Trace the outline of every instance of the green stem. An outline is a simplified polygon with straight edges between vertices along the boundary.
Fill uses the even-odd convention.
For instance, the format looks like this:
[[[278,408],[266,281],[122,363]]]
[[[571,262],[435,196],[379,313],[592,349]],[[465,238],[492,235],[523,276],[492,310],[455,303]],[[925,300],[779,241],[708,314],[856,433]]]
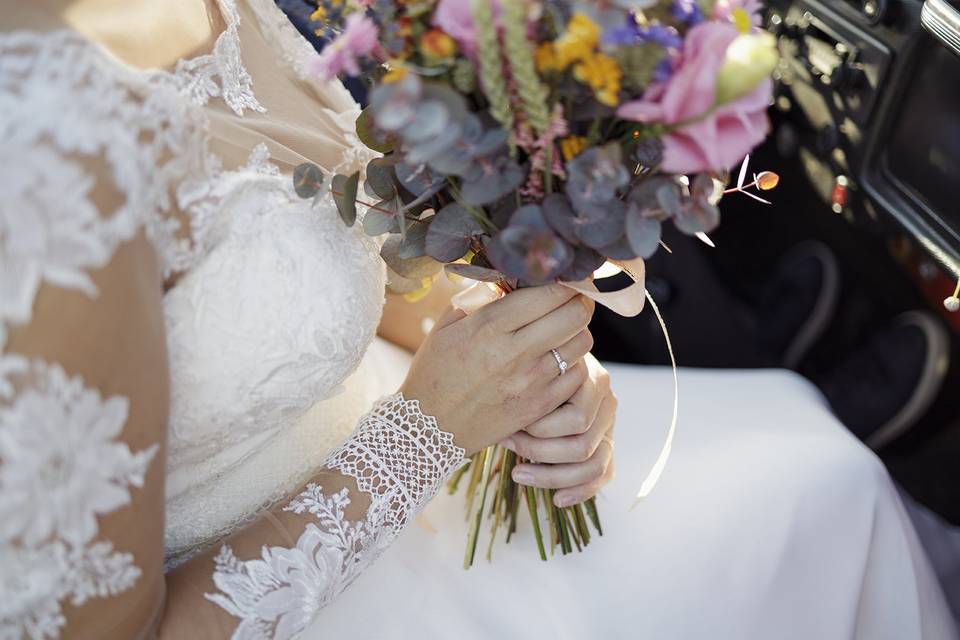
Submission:
[[[604,534],[596,505],[595,498],[591,498],[584,503],[587,514],[594,526],[600,536]]]
[[[525,494],[529,512],[533,526],[535,539],[542,562],[547,560],[545,548],[538,515],[536,492],[535,487],[527,486]]]
[[[590,532],[583,511],[582,504],[578,504],[573,507],[572,508],[574,520],[581,539],[585,547],[590,543]]]
[[[547,146],[544,151],[544,158],[545,162],[544,173],[544,190],[546,194],[551,194],[553,191],[553,176],[552,172],[553,156],[553,141],[549,140]]]
[[[456,471],[448,482],[447,486],[449,495],[453,495],[457,492],[459,484],[462,478],[471,467],[472,460],[468,460],[468,462],[462,466]]]
[[[489,447],[484,452],[484,463],[480,483],[482,485],[480,489],[480,502],[476,510],[473,524],[468,535],[468,540],[466,552],[464,560],[464,569],[469,569],[473,563],[486,500],[494,456],[494,447]]]

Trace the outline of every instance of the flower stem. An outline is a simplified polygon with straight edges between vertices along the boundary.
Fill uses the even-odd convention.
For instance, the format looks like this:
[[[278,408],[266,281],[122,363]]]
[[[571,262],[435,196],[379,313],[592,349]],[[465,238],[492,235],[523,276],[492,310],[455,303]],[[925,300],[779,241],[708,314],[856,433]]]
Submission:
[[[468,535],[468,540],[466,552],[464,560],[464,569],[469,569],[473,563],[481,524],[488,491],[490,477],[497,446],[486,448],[483,453],[484,459],[483,469],[480,481],[480,501],[475,513],[474,521]]]
[[[547,559],[545,548],[538,515],[536,492],[535,488],[527,485],[525,493],[529,512],[534,531],[535,538],[540,556],[542,561],[546,561]]]

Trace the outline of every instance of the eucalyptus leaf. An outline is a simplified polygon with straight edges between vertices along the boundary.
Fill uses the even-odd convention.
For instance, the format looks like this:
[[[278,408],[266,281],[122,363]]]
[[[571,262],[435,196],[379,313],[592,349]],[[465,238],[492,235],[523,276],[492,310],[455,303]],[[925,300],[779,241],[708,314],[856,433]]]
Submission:
[[[521,225],[530,227],[539,230],[549,229],[540,206],[536,205],[525,205],[515,210],[511,216],[509,224],[511,226]]]
[[[424,256],[411,259],[402,259],[399,254],[402,240],[398,235],[391,235],[384,242],[380,254],[387,265],[402,277],[419,280],[429,277],[437,273],[443,268],[443,264],[428,256]]]
[[[426,238],[429,226],[428,222],[420,221],[415,221],[408,227],[398,252],[398,256],[402,259],[409,259],[421,257],[426,255]]]
[[[450,203],[439,211],[434,217],[429,227],[426,238],[426,251],[428,255],[442,262],[451,262],[464,256],[469,248],[472,237],[483,233],[484,229],[469,211],[458,203]]]
[[[363,231],[370,236],[378,236],[387,233],[399,233],[398,219],[399,215],[391,215],[375,209],[368,209],[363,218],[362,225]],[[391,204],[389,202],[380,204]]]
[[[333,177],[332,186],[333,196],[339,213],[342,220],[348,227],[352,227],[356,220],[357,215],[356,204],[356,200],[359,181],[359,171],[349,176],[337,175]]]
[[[678,198],[681,194],[679,186],[674,179],[664,176],[653,176],[644,179],[632,188],[627,199],[649,215],[653,211],[659,209],[657,217],[662,218],[668,217],[667,213],[661,209],[661,189],[666,193],[666,189],[673,189]]]
[[[428,198],[440,191],[445,186],[445,177],[434,172],[427,165],[412,165],[404,162],[396,165],[395,172],[400,184],[411,194],[418,199],[424,197]]]
[[[465,203],[472,206],[481,206],[494,202],[503,196],[516,190],[523,182],[526,176],[524,169],[511,159],[505,158],[484,169],[482,173],[475,179],[471,180],[464,178],[461,185],[461,196]]]
[[[380,153],[390,153],[393,149],[393,144],[388,137],[379,135],[375,129],[372,112],[369,107],[361,112],[356,121],[355,127],[358,138],[369,148]]]
[[[682,210],[683,204],[682,195],[676,184],[665,184],[657,189],[656,194],[656,199],[661,209],[671,216],[675,216]]]
[[[397,191],[394,181],[394,171],[391,165],[378,158],[370,161],[366,168],[366,180],[364,184],[364,189],[368,196],[382,200],[391,200],[397,195]]]
[[[590,277],[606,261],[605,257],[596,251],[587,247],[582,246],[578,246],[573,248],[573,260],[569,267],[559,276],[561,280],[569,282],[576,282]]]
[[[321,170],[317,165],[308,162],[300,164],[294,169],[293,176],[294,189],[298,196],[305,199],[312,198],[319,192],[324,182],[324,176]]]
[[[616,260],[630,260],[638,256],[637,252],[632,248],[625,233],[615,242],[598,250],[602,255],[609,259]]]
[[[575,244],[579,242],[575,229],[575,214],[568,199],[564,195],[557,193],[553,193],[546,196],[542,204],[543,214],[550,227],[569,243]]]
[[[445,270],[449,273],[473,280],[486,282],[497,283],[506,277],[497,270],[464,263],[453,263],[445,265]]]
[[[694,235],[698,233],[708,233],[712,231],[720,224],[720,213],[718,207],[705,200],[691,199],[674,218],[674,223],[678,230],[689,235]]]
[[[625,234],[625,205],[619,200],[612,200],[602,210],[602,215],[594,215],[586,218],[582,217],[577,219],[577,223],[575,229],[577,237],[583,244],[598,250],[612,243]]]
[[[423,287],[423,283],[422,279],[416,279],[406,278],[398,274],[387,266],[387,292],[400,295],[414,292]]]
[[[657,218],[645,216],[643,211],[635,205],[631,205],[627,212],[626,225],[626,234],[631,247],[640,257],[646,259],[652,256],[658,249],[662,231],[662,224]]]

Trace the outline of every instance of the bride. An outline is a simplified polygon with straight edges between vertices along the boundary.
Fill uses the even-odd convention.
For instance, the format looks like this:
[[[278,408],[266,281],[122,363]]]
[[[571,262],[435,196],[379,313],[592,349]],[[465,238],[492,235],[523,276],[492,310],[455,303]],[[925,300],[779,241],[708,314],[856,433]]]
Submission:
[[[608,372],[589,355],[591,303],[556,285],[520,291],[468,315],[447,309],[440,293],[420,305],[383,304],[384,271],[372,241],[340,223],[331,200],[313,206],[292,194],[290,171],[307,158],[329,171],[352,172],[369,158],[351,131],[357,108],[340,84],[316,84],[302,72],[310,49],[270,0],[3,0],[0,40],[0,638],[566,637],[723,638],[953,638],[955,630],[928,564],[881,463],[838,425],[810,385],[786,372],[682,372],[682,433],[660,488],[634,511],[626,511],[668,424],[670,371],[617,366]],[[465,456],[500,440],[540,463],[518,467],[517,482],[558,489],[556,502],[568,505],[601,493],[606,536],[584,553],[540,564],[525,533],[469,572],[462,572],[462,501],[444,496],[430,502]],[[620,473],[613,482],[614,413]],[[553,348],[572,366],[560,376]]]

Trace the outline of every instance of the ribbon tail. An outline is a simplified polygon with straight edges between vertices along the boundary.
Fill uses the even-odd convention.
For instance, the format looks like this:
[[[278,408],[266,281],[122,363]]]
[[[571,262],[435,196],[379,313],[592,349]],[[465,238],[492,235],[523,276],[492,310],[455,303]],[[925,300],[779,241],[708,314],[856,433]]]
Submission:
[[[659,455],[641,486],[630,509],[631,510],[637,507],[639,503],[651,493],[657,484],[663,472],[671,453],[678,420],[679,400],[679,380],[677,364],[669,334],[666,324],[659,309],[650,293],[646,291],[646,297],[652,308],[660,325],[670,357],[673,377],[674,388],[673,413],[669,430],[665,441]]]

